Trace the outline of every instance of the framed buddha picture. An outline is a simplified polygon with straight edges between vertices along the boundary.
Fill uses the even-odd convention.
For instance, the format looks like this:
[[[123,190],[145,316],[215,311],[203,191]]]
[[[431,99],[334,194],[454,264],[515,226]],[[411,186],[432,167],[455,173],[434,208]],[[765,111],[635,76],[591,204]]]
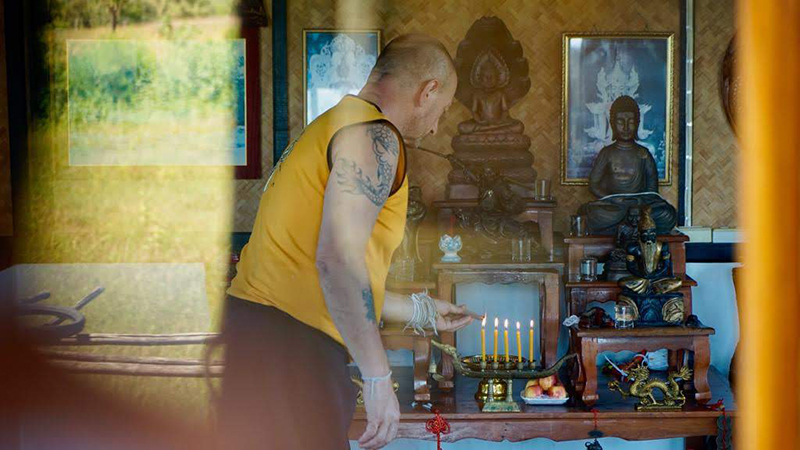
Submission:
[[[563,73],[561,178],[562,184],[571,185],[587,184],[592,165],[600,150],[615,143],[615,136],[610,119],[610,109],[615,100],[624,96],[632,97],[638,107],[638,127],[635,134],[635,141],[649,150],[655,159],[660,185],[671,184],[671,167],[675,113],[673,105],[673,72],[674,50],[672,33],[611,34],[589,33],[565,33],[563,40]]]
[[[365,84],[379,54],[381,34],[379,30],[304,30],[303,41],[304,125],[307,125],[320,115],[338,103],[345,95],[358,93]]]

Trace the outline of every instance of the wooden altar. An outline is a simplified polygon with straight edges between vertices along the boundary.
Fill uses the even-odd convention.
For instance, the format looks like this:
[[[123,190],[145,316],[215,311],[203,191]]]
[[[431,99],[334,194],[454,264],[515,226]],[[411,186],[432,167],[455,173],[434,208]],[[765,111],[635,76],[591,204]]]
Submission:
[[[664,348],[668,350],[670,368],[677,369],[683,364],[685,352],[690,351],[694,356],[694,385],[696,392],[694,396],[697,402],[704,403],[712,399],[707,380],[710,361],[710,351],[709,336],[715,333],[714,328],[677,326],[669,327],[636,328],[627,330],[607,329],[572,329],[570,333],[570,348],[578,353],[580,362],[574,382],[577,390],[581,392],[584,403],[591,406],[598,400],[598,372],[596,364],[597,355],[605,351],[617,352],[627,350],[636,352],[644,350],[653,351]],[[594,281],[580,281],[579,276],[579,261],[586,257],[595,257],[602,260],[614,249],[614,236],[586,236],[582,237],[569,237],[564,241],[568,246],[567,274],[566,278],[567,314],[580,316],[591,302],[615,302],[621,290],[616,282],[600,280]],[[692,287],[697,286],[696,281],[686,275],[685,243],[689,240],[686,235],[676,232],[665,235],[659,235],[658,240],[667,244],[671,255],[674,276],[684,279],[680,291],[683,295],[684,319],[692,313]]]
[[[522,405],[521,413],[481,413],[473,397],[479,380],[458,376],[453,391],[447,392],[435,387],[431,391],[431,405],[438,409],[451,426],[451,433],[442,437],[443,441],[450,442],[471,438],[493,441],[508,440],[514,442],[537,438],[544,438],[560,441],[588,439],[588,433],[594,428],[594,412],[573,399],[564,406],[538,406]],[[723,414],[702,405],[689,398],[683,410],[663,412],[638,412],[633,409],[637,399],[623,399],[618,393],[607,391],[607,379],[601,378],[600,388],[601,396],[594,408],[597,412],[597,427],[604,435],[630,440],[646,440],[718,435],[717,419]],[[401,415],[397,438],[436,440],[425,429],[425,423],[434,415],[420,404],[412,406],[413,396],[411,367],[393,369],[395,379],[401,385],[398,394]],[[708,377],[712,399],[722,399],[727,415],[735,421],[739,414],[727,379],[712,367]],[[350,439],[357,439],[365,430],[367,418],[361,406],[356,411],[349,433]],[[517,401],[524,384],[518,379],[514,385],[514,397]],[[687,448],[702,450],[704,446],[687,443]]]

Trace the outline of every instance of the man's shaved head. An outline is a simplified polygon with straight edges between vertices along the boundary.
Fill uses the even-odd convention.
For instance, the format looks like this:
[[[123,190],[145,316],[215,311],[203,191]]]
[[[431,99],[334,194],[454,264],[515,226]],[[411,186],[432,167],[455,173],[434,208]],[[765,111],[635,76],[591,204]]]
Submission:
[[[415,87],[420,83],[430,80],[437,80],[444,85],[455,80],[455,66],[447,50],[437,39],[421,34],[405,34],[394,39],[387,44],[379,56],[370,76],[369,82],[379,82],[388,76],[396,79],[408,87]]]
[[[406,34],[398,37],[389,42],[380,54],[365,86],[360,92],[359,96],[375,103],[409,141],[417,141],[427,135],[437,133],[439,119],[452,103],[457,84],[457,76],[454,63],[446,49],[437,39],[421,34]]]

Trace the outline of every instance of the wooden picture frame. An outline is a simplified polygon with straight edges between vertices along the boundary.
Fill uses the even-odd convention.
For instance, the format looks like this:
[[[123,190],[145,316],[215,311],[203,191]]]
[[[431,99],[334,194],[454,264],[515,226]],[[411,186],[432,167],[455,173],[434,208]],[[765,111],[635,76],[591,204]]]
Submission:
[[[653,153],[659,173],[659,185],[672,184],[672,162],[677,136],[675,130],[674,37],[673,33],[644,32],[640,33],[564,33],[563,39],[561,184],[566,185],[587,185],[589,172],[595,157],[603,147],[611,143],[611,131],[608,116],[611,103],[620,95],[630,95],[640,104],[641,118],[638,142]]]
[[[76,163],[72,139],[70,101],[70,41],[93,41],[93,39],[70,38],[70,30],[53,31],[54,50],[49,54],[50,65],[55,75],[52,79],[49,97],[53,103],[63,102],[64,113],[55,112],[52,136],[57,176],[63,179],[88,179],[109,177],[120,179],[140,179],[154,176],[185,179],[211,177],[234,177],[238,179],[259,179],[262,171],[261,140],[260,33],[260,26],[238,26],[239,38],[225,38],[236,51],[230,55],[237,71],[231,73],[234,88],[231,113],[236,126],[233,134],[219,139],[234,145],[230,151],[231,157],[218,156],[214,159],[204,161],[201,154],[191,156],[191,143],[181,159],[176,158],[174,162],[148,161],[146,155],[133,163],[96,161],[90,159]],[[140,37],[104,40],[114,42],[148,43],[161,42],[144,35]],[[170,133],[156,130],[153,134],[166,138]],[[203,40],[189,41],[189,45],[203,45]],[[176,142],[171,148],[176,148],[183,142],[173,137]],[[228,133],[222,125],[218,132],[223,134]],[[58,80],[63,72],[63,83]],[[164,40],[164,42],[181,42]]]

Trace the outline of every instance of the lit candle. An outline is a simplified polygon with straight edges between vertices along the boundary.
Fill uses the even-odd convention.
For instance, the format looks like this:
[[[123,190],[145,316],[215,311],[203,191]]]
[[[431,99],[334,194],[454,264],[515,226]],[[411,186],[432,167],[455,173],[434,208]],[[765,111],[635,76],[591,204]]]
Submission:
[[[484,316],[481,323],[481,361],[486,361],[486,351],[485,332],[486,316]]]
[[[534,344],[534,321],[532,320],[530,321],[529,338],[529,362],[533,364]]]
[[[520,323],[518,320],[516,323],[516,328],[517,328],[516,332],[517,348],[517,353],[520,363],[522,359],[521,348],[521,340]]]
[[[508,362],[509,360],[509,350],[508,329],[508,319],[504,319],[504,343],[505,361]]]
[[[494,357],[493,362],[497,362],[498,360],[498,319],[496,316],[494,326],[495,326],[494,331]]]

